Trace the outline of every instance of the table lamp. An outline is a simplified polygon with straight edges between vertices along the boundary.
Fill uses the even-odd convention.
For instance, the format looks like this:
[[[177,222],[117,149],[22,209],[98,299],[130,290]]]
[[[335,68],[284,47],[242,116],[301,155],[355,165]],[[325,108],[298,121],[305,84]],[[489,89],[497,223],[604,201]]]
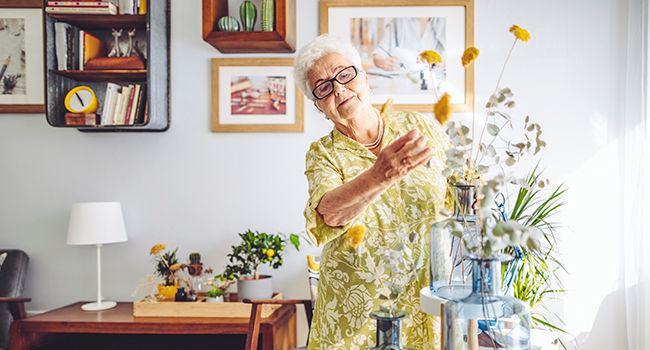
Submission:
[[[97,302],[84,304],[80,307],[86,311],[96,311],[109,309],[116,306],[116,302],[112,301],[103,301],[101,293],[101,248],[103,244],[121,242],[127,241],[127,237],[120,202],[86,202],[73,204],[70,216],[69,227],[67,237],[67,244],[72,245],[95,245],[97,253]]]

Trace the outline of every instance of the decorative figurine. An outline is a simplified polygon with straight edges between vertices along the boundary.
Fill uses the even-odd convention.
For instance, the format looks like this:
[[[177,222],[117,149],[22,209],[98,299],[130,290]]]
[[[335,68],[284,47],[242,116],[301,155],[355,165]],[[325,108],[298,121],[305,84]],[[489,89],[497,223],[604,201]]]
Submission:
[[[112,35],[114,38],[114,45],[112,49],[108,55],[108,57],[119,57],[123,56],[122,52],[120,51],[119,42],[119,38],[122,34],[123,29],[115,30],[117,29],[112,29]]]
[[[257,14],[257,10],[254,4],[250,1],[246,0],[241,3],[240,10],[240,16],[242,27],[242,31],[253,31],[256,19]]]
[[[130,56],[134,56],[138,55],[134,52],[134,39],[133,41],[136,31],[136,29],[135,28],[128,31],[128,47],[125,56],[130,57]]]

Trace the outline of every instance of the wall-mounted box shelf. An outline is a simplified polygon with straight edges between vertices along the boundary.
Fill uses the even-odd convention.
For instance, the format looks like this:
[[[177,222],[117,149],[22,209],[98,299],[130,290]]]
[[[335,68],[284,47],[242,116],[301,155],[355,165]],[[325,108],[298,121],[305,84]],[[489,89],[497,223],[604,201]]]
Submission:
[[[217,30],[217,23],[220,18],[229,14],[227,0],[203,0],[202,13],[203,39],[223,53],[290,53],[295,52],[296,38],[296,0],[275,0],[275,30],[271,32],[254,31],[244,32],[223,32]],[[260,21],[259,14],[261,9],[258,9],[258,21]]]
[[[43,12],[45,33],[46,95],[45,101],[47,122],[53,127],[76,128],[81,131],[98,132],[131,132],[164,131],[168,129],[170,124],[169,103],[170,88],[169,83],[170,11],[170,0],[147,0],[147,15],[98,15],[76,14],[52,14]],[[141,39],[146,42],[146,69],[126,70],[57,70],[54,26],[55,22],[65,22],[97,36],[107,42],[109,49],[112,45],[111,38],[111,29],[122,29],[126,31],[134,28],[142,35]],[[68,125],[65,116],[67,111],[64,106],[64,98],[69,90],[77,86],[84,85],[91,88],[99,101],[99,107],[96,113],[101,114],[108,81],[122,86],[138,84],[144,88],[143,109],[147,116],[146,121],[129,125]]]

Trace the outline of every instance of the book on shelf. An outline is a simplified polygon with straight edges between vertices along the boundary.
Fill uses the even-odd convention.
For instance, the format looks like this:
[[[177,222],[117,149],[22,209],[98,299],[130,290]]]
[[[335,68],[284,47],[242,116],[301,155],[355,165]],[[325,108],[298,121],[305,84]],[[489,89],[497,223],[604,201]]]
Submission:
[[[118,12],[118,7],[113,3],[109,1],[48,1],[46,9],[45,8],[46,13],[61,14],[99,14],[116,15]]]
[[[106,43],[100,39],[93,35],[85,31],[81,30],[79,32],[79,70],[84,70],[84,66],[89,60],[93,58],[106,56]]]
[[[142,104],[146,97],[143,97],[145,90],[143,84],[131,84],[123,86],[113,83],[107,83],[106,92],[103,103],[102,114],[100,120],[100,125],[129,125],[140,124],[144,119],[142,112]]]

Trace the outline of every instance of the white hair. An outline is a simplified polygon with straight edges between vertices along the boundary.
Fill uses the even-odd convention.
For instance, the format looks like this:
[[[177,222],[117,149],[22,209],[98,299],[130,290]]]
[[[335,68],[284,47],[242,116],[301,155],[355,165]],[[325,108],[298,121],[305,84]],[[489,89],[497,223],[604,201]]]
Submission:
[[[314,63],[323,57],[331,53],[338,53],[349,61],[361,71],[362,67],[359,52],[347,41],[340,38],[334,37],[327,34],[323,34],[314,39],[300,50],[295,60],[294,67],[294,76],[296,84],[307,98],[311,100],[316,100],[312,93],[312,89],[309,85],[308,74]]]

